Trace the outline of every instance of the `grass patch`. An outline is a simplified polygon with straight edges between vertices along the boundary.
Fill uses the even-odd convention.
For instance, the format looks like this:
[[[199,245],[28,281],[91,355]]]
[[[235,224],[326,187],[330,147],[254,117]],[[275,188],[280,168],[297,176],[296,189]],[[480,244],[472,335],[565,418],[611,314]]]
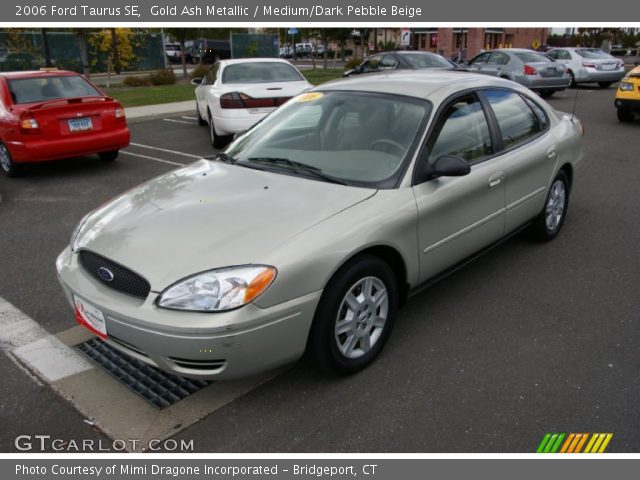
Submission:
[[[127,87],[123,85],[115,85],[109,88],[104,88],[105,92],[120,102],[126,108],[131,107],[195,100],[194,86],[190,84],[180,83],[170,85],[131,87]],[[340,68],[330,68],[326,69],[318,68],[315,70],[302,70],[301,72],[311,84],[316,85],[341,77],[344,70]]]
[[[139,106],[195,100],[194,86],[190,84],[172,84],[174,85],[150,86],[136,87],[114,86],[110,88],[104,88],[107,94],[119,101],[125,108]]]
[[[310,83],[314,85],[318,85],[325,82],[336,79],[341,78],[343,73],[344,73],[344,69],[340,68],[330,68],[324,69],[320,67],[315,70],[309,69],[301,70],[301,72]]]

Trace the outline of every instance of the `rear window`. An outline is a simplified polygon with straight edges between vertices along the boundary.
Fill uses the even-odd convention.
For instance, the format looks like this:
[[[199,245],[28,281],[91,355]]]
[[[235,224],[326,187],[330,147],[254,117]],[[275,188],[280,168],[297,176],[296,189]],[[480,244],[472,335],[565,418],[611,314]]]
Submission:
[[[546,62],[550,62],[552,61],[549,57],[542,53],[532,51],[530,52],[513,52],[515,56],[519,59],[524,63]]]
[[[452,68],[454,65],[443,57],[437,55],[423,54],[409,54],[404,56],[405,60],[415,69],[432,68]]]
[[[300,73],[292,66],[286,63],[274,62],[253,62],[249,63],[242,63],[229,65],[224,69],[222,77],[222,82],[227,84],[242,83],[284,82],[289,81],[300,81],[304,80]]]
[[[175,51],[180,49],[180,46],[178,45],[165,45],[165,50],[170,51]]]
[[[90,84],[82,76],[50,76],[46,77],[41,77],[14,79],[8,80],[8,84],[12,100],[16,104],[42,102],[50,100],[94,96],[101,96],[103,95]]]
[[[577,49],[576,52],[584,58],[593,59],[608,59],[615,58],[601,50],[593,49]]]

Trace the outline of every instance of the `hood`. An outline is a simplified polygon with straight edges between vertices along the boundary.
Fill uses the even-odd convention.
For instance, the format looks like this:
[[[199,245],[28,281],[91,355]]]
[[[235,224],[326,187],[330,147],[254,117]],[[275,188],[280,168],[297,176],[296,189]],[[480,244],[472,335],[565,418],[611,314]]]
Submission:
[[[90,250],[123,265],[146,278],[155,292],[189,275],[220,267],[264,262],[266,254],[289,239],[316,224],[374,195],[376,190],[352,187],[281,174],[255,170],[214,161],[201,160],[189,166],[166,174],[134,188],[101,207],[88,216],[78,235],[76,244],[78,248]]]

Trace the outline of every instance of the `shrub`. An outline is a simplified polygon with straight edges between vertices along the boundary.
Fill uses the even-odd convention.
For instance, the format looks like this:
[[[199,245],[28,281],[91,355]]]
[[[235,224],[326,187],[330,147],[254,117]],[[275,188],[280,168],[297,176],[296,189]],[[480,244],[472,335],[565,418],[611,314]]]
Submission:
[[[346,70],[350,70],[355,68],[361,64],[363,60],[362,59],[362,58],[357,57],[353,57],[347,61],[344,66],[345,71]]]
[[[147,76],[152,85],[171,85],[176,83],[176,78],[174,73],[172,69],[168,69],[164,70],[159,70],[151,73]]]
[[[190,79],[197,78],[203,78],[209,70],[212,67],[203,65],[199,65],[194,69],[193,69],[189,75]]]
[[[123,85],[130,87],[150,86],[152,83],[148,76],[127,76],[123,81]]]

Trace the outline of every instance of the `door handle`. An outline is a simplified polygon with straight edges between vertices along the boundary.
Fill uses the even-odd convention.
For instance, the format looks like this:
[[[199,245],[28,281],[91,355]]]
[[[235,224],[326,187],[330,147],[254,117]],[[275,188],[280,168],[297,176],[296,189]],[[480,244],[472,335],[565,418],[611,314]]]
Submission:
[[[488,182],[489,187],[492,188],[500,184],[504,178],[505,176],[504,172],[500,171],[499,171],[490,176]]]
[[[557,153],[554,146],[551,146],[547,151],[547,156],[549,159],[553,159],[556,157]]]

